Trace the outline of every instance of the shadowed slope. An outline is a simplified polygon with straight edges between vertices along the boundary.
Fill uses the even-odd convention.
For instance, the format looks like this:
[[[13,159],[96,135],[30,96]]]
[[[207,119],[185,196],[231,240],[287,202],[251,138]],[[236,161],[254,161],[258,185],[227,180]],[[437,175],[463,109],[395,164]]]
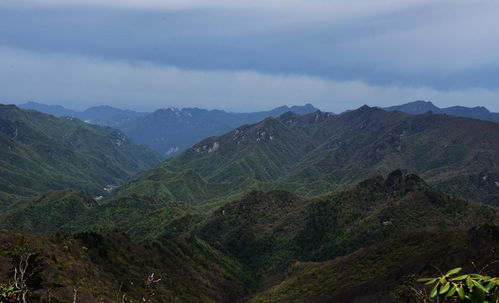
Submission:
[[[362,182],[353,189],[324,196],[306,199],[285,191],[253,192],[241,199],[227,204],[214,212],[198,230],[196,234],[212,245],[236,257],[254,269],[261,276],[281,272],[290,260],[325,260],[338,256],[348,254],[362,247],[366,247],[392,237],[419,230],[430,228],[442,229],[459,226],[468,226],[497,222],[497,209],[476,203],[471,203],[450,197],[430,187],[415,175],[404,176],[399,170],[391,174],[385,179],[378,177]]]

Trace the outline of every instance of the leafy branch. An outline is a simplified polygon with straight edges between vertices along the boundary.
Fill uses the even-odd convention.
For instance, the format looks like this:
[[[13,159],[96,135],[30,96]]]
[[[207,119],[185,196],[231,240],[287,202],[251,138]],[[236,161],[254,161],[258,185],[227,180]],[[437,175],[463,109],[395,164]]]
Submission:
[[[15,302],[16,300],[17,295],[20,293],[20,290],[14,289],[16,288],[12,285],[0,285],[0,302],[2,303]]]
[[[499,303],[499,277],[494,277],[477,274],[467,274],[457,275],[461,272],[462,268],[455,268],[450,270],[445,274],[435,278],[422,278],[417,281],[429,285],[433,285],[433,286],[429,295],[430,298],[441,298],[445,301],[455,301],[477,303]]]

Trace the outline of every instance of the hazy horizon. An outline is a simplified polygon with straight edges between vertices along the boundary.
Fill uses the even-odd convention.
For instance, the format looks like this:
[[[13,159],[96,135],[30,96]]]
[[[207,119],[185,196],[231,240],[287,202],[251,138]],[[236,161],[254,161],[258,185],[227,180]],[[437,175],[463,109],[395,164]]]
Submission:
[[[15,103],[4,102],[0,101],[0,104],[13,104],[17,106],[32,102],[44,105],[51,106],[61,106],[66,109],[71,110],[78,112],[81,112],[93,107],[104,106],[109,106],[120,109],[125,110],[130,110],[138,112],[152,112],[161,109],[176,108],[180,109],[197,108],[209,110],[222,110],[227,112],[238,113],[243,113],[263,111],[269,111],[274,109],[278,107],[285,106],[291,107],[296,106],[305,106],[306,104],[310,104],[320,110],[334,113],[339,114],[350,110],[354,110],[365,105],[372,107],[387,107],[405,104],[417,101],[431,102],[434,105],[440,108],[444,108],[447,106],[441,106],[433,101],[425,100],[413,100],[415,101],[410,101],[398,103],[393,104],[384,106],[373,104],[362,104],[356,107],[351,108],[347,108],[343,110],[336,112],[331,111],[321,108],[310,102],[305,102],[301,104],[282,104],[277,106],[267,107],[263,107],[258,109],[246,111],[242,110],[238,111],[236,110],[232,110],[220,107],[213,107],[211,108],[207,107],[189,106],[188,104],[180,107],[176,106],[170,106],[166,104],[162,106],[154,108],[142,108],[139,106],[126,106],[103,104],[98,104],[90,106],[85,107],[85,106],[79,108],[77,107],[66,106],[63,104],[53,104],[34,101],[19,102]],[[470,106],[471,107],[486,107],[490,112],[495,112],[489,108],[485,106],[480,105]],[[454,104],[449,106],[455,106]]]

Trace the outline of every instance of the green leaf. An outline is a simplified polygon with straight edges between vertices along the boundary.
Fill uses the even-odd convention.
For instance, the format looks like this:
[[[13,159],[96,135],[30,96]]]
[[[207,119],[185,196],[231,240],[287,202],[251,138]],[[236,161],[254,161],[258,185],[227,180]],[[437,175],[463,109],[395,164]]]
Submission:
[[[463,301],[465,300],[465,295],[464,290],[462,285],[458,286],[457,289],[458,295],[462,302]]]
[[[466,279],[468,276],[469,275],[463,275],[453,278],[449,279],[453,281],[458,281]]]
[[[490,281],[486,286],[485,288],[490,292],[491,289],[495,286],[495,282],[494,281]]]
[[[453,275],[459,273],[462,269],[461,267],[457,267],[459,268],[455,268],[450,270],[446,273],[446,277],[447,276]]]
[[[438,292],[438,288],[439,284],[436,284],[433,288],[431,292],[430,293],[430,298],[432,298],[436,297],[436,296]]]
[[[471,289],[471,287],[472,289],[474,285],[471,278],[468,276],[465,281],[467,287]]]
[[[457,289],[457,285],[455,285],[447,292],[446,297],[450,297],[454,295]]]
[[[470,276],[476,279],[481,280],[485,280],[488,278],[484,276],[479,274],[471,274]]]
[[[496,290],[491,297],[491,302],[494,303],[498,303],[499,301],[499,289],[496,289]]]
[[[450,286],[450,282],[447,282],[440,290],[439,294],[441,295],[445,293],[449,290]]]
[[[471,294],[471,296],[470,298],[473,303],[484,303],[485,299],[485,292],[482,290],[478,288],[474,288]]]
[[[478,288],[482,291],[486,293],[490,292],[480,283],[474,280],[471,280],[474,286]]]
[[[420,278],[422,279],[418,279],[417,282],[421,282],[422,283],[432,281],[436,281],[436,279],[434,278]]]

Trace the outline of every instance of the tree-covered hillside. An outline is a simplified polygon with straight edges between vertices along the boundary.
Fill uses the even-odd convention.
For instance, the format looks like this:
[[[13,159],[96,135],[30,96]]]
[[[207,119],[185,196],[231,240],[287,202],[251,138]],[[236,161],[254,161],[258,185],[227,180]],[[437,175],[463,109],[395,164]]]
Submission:
[[[119,233],[104,235],[88,232],[73,235],[59,232],[51,235],[35,235],[0,230],[0,285],[8,285],[13,269],[23,252],[31,252],[33,264],[37,264],[36,279],[30,282],[30,296],[47,300],[49,292],[55,302],[66,302],[72,298],[74,288],[78,290],[78,302],[122,302],[123,297],[135,301],[143,296],[150,298],[150,302],[363,302],[367,300],[379,302],[410,302],[416,277],[433,273],[434,266],[446,268],[460,266],[466,267],[491,265],[488,269],[494,272],[499,233],[497,227],[489,225],[498,223],[497,208],[479,203],[464,201],[444,194],[432,188],[417,176],[396,171],[386,177],[377,177],[363,181],[352,189],[322,196],[305,198],[284,190],[254,191],[240,199],[227,203],[208,215],[192,209],[177,208],[178,214],[164,216],[172,206],[162,201],[111,201],[108,205],[92,206],[85,203],[85,196],[68,192],[53,193],[54,208],[47,204],[51,196],[42,196],[38,201],[40,210],[49,216],[56,218],[55,214],[71,214],[63,209],[101,209],[82,216],[94,221],[81,220],[80,215],[70,221],[84,223],[80,228],[108,232],[117,229],[129,232],[140,244]],[[32,224],[40,231],[47,226],[40,217]],[[153,272],[156,282],[147,284],[146,280]],[[158,234],[143,232],[152,226]],[[32,208],[21,212],[36,216]],[[22,218],[17,214],[10,214],[14,218]]]
[[[326,113],[318,112],[302,116],[290,113],[285,114],[278,118],[268,118],[259,123],[240,127],[224,135],[205,139],[169,161],[150,171],[124,188],[123,194],[134,193],[147,196],[161,196],[193,204],[217,205],[250,189],[279,188],[290,189],[301,194],[314,194],[325,193],[340,186],[351,185],[368,177],[388,173],[399,168],[418,174],[431,184],[449,193],[465,198],[498,205],[499,201],[499,124],[485,121],[434,114],[410,115],[398,112],[387,112],[380,109],[365,107],[337,116]],[[174,185],[189,175],[188,182],[181,182],[180,187]]]
[[[132,142],[121,132],[108,127],[103,127],[87,124],[79,120],[71,118],[57,118],[53,116],[30,110],[22,110],[13,105],[0,105],[0,207],[10,204],[18,197],[32,196],[46,191],[70,188],[78,190],[83,190],[97,196],[105,193],[104,187],[108,185],[120,185],[130,178],[158,164],[161,160],[160,156],[146,147],[136,145]]]
[[[352,189],[312,198],[303,198],[286,191],[252,192],[241,199],[226,204],[214,212],[196,232],[198,236],[214,246],[233,255],[262,275],[278,274],[290,260],[313,261],[323,261],[351,253],[357,250],[396,236],[419,230],[463,227],[498,222],[497,209],[478,203],[473,203],[451,197],[432,188],[415,175],[403,175],[401,171],[395,171],[385,178],[377,177],[362,182]]]

